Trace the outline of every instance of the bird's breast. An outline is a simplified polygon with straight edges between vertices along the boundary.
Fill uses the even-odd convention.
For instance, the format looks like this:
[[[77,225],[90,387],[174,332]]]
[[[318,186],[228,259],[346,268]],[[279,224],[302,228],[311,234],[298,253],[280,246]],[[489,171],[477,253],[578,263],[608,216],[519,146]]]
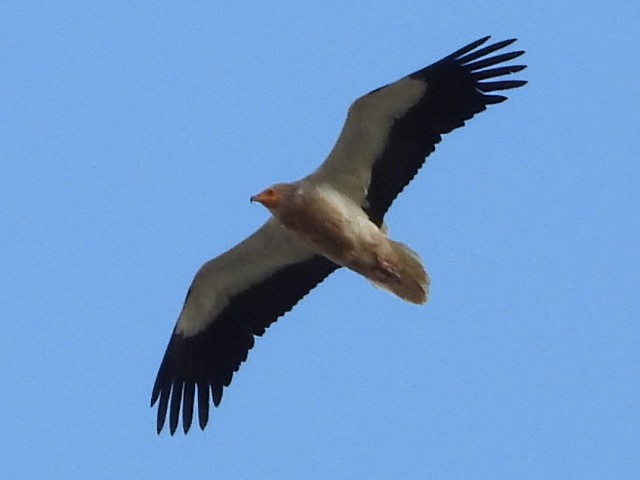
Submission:
[[[341,265],[348,265],[357,257],[365,246],[376,240],[381,234],[380,230],[369,219],[365,212],[356,204],[349,199],[332,190],[319,188],[314,191],[305,195],[291,208],[286,209],[276,217],[286,228],[298,236],[314,250]]]

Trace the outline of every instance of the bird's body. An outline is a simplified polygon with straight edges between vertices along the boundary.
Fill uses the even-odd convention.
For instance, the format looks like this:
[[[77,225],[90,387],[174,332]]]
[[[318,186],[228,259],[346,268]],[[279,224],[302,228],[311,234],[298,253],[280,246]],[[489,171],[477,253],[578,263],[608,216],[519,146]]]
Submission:
[[[208,421],[211,402],[218,407],[223,393],[259,335],[337,268],[346,267],[364,276],[374,284],[412,303],[420,304],[427,300],[429,279],[417,254],[404,245],[388,238],[383,220],[394,199],[413,178],[442,137],[491,105],[503,102],[507,98],[491,92],[520,87],[527,82],[519,80],[494,80],[522,70],[525,65],[503,65],[525,53],[521,51],[490,55],[516,41],[508,40],[479,48],[490,38],[485,37],[462,48],[435,63],[361,97],[351,105],[345,124],[333,149],[319,168],[298,182],[277,184],[252,197],[270,210],[273,216],[254,233],[233,248],[203,265],[195,275],[162,361],[153,389],[151,404],[158,402],[157,431],[162,431],[168,412],[171,434],[177,429],[181,412],[185,434],[190,429],[196,404],[200,428],[204,429]]]
[[[327,183],[316,184],[312,176],[297,182],[274,185],[252,199],[264,202],[278,222],[289,232],[306,243],[313,253],[324,256],[338,265],[348,268],[364,276],[377,286],[389,291],[410,302],[420,304],[426,302],[429,280],[417,254],[402,244],[389,239],[384,228],[373,223],[362,207]]]

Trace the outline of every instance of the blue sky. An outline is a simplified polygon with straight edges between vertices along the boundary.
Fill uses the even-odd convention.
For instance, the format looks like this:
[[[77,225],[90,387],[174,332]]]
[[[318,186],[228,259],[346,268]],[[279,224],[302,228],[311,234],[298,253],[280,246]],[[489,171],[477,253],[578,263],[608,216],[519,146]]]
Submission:
[[[116,4],[7,2],[0,9],[0,251],[3,334],[0,338],[2,389],[0,460],[6,478],[299,478],[638,478],[640,474],[640,264],[639,71],[636,48],[640,40],[640,7],[633,2],[560,2],[552,7],[505,0],[488,5],[471,2],[358,3],[322,2],[322,6],[304,7],[278,2],[258,8],[243,1],[232,7],[164,3]],[[392,236],[421,253],[432,280],[431,301],[422,308],[403,303],[348,271],[337,272],[260,338],[203,433],[155,436],[155,411],[148,407],[152,383],[189,283],[200,264],[243,239],[266,219],[267,211],[248,202],[248,197],[273,182],[297,179],[318,166],[333,145],[351,100],[432,62],[487,33],[497,40],[517,36],[529,68],[517,76],[531,83],[446,138],[386,217]]]

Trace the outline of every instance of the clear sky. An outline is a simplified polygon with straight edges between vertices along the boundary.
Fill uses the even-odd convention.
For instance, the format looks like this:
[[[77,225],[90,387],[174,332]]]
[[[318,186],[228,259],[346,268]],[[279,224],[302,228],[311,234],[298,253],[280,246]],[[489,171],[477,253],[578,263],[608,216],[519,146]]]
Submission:
[[[0,460],[3,478],[278,478],[488,478],[495,479],[640,478],[640,198],[639,81],[640,7],[637,2],[491,2],[327,3],[309,8],[272,1],[259,9],[244,1],[230,7],[130,1],[98,7],[85,2],[4,2],[0,9],[0,295],[3,313],[0,358],[2,381]],[[405,304],[346,270],[333,275],[259,339],[203,432],[155,436],[155,411],[148,406],[153,380],[192,276],[201,263],[236,244],[268,218],[265,208],[249,204],[248,197],[275,181],[295,180],[317,167],[334,143],[350,102],[358,96],[424,66],[487,33],[497,40],[517,36],[529,68],[516,76],[530,83],[446,138],[386,217],[392,236],[421,253],[432,280],[431,300],[424,308]]]

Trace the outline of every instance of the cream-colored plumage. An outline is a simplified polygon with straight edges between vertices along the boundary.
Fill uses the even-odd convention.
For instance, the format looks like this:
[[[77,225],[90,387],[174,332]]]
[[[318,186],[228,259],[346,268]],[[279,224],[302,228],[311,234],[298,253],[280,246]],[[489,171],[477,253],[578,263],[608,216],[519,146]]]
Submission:
[[[191,286],[189,296],[180,314],[176,327],[176,333],[188,337],[198,334],[209,324],[211,318],[215,318],[229,304],[229,299],[246,288],[247,284],[257,282],[277,271],[288,262],[295,263],[308,260],[314,256],[308,245],[282,227],[273,217],[254,233],[236,246],[213,260],[206,262],[197,272]]]
[[[322,255],[339,265],[350,269],[364,276],[377,286],[393,293],[407,301],[418,304],[426,303],[429,280],[418,255],[403,244],[389,239],[385,230],[372,222],[359,204],[329,183],[318,183],[316,177],[310,177],[290,184],[278,184],[251,198],[266,206],[278,222],[294,236],[305,242],[314,253]]]
[[[418,255],[406,246],[388,238],[383,222],[387,212],[396,197],[413,178],[445,134],[457,128],[490,105],[503,102],[507,97],[493,92],[520,87],[527,82],[501,79],[526,67],[506,63],[525,53],[521,51],[493,54],[516,41],[508,40],[484,46],[489,36],[474,42],[430,65],[361,97],[352,104],[337,142],[327,158],[315,171],[303,179],[289,184],[278,184],[251,198],[269,207],[273,216],[257,231],[235,247],[203,265],[195,276],[172,334],[153,387],[151,405],[158,403],[157,432],[161,432],[168,414],[171,434],[176,431],[181,416],[185,433],[190,429],[196,405],[199,424],[203,430],[209,419],[210,404],[219,406],[223,392],[260,335],[326,277],[342,266],[361,274],[374,284],[412,303],[421,304],[428,299],[429,280]]]

